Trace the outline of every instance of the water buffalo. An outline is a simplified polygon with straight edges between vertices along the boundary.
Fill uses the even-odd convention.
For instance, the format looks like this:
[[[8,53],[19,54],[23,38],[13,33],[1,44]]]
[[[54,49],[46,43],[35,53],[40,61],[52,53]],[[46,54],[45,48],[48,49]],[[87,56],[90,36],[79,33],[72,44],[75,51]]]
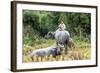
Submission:
[[[43,48],[35,50],[29,55],[34,56],[38,56],[45,57],[43,56],[53,55],[54,57],[61,54],[60,49],[56,47],[46,47],[48,48]]]
[[[56,42],[59,47],[60,47],[64,46],[62,47],[66,48],[65,51],[66,54],[67,52],[67,48],[70,37],[70,35],[68,31],[62,30],[64,31],[56,30],[55,35],[54,34]],[[60,44],[61,46],[59,46]]]
[[[55,39],[58,47],[62,47],[66,48],[65,50],[67,54],[67,48],[67,47],[71,47],[70,48],[74,45],[74,43],[71,37],[70,36],[69,32],[65,30],[61,31],[59,30],[54,31],[56,32],[50,32],[47,34],[47,38],[50,38]]]

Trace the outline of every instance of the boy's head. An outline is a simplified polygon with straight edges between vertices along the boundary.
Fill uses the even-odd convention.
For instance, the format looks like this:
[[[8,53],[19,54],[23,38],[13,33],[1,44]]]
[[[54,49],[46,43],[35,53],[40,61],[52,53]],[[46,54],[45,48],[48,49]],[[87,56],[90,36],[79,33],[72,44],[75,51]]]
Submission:
[[[64,24],[63,20],[62,22],[61,20],[61,24]]]

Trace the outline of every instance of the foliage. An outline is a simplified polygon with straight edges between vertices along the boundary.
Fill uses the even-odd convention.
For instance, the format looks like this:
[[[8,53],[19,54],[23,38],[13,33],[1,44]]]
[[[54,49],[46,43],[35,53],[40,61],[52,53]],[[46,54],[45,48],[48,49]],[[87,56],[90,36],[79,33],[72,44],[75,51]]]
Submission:
[[[23,62],[38,62],[53,61],[63,61],[78,60],[84,60],[92,58],[91,57],[91,50],[90,43],[89,42],[85,42],[85,40],[81,41],[82,40],[78,40],[78,38],[74,37],[77,39],[74,40],[75,42],[76,47],[74,48],[68,48],[68,54],[62,54],[55,57],[52,57],[52,55],[48,56],[40,57],[35,57],[36,58],[38,59],[34,60],[34,55],[32,58],[29,54],[30,53],[35,50],[38,49],[50,46],[54,44],[55,43],[54,40],[49,40],[51,39],[48,40],[44,43],[39,44],[35,44],[35,45],[31,47],[29,46],[24,46],[24,50],[23,53],[24,51],[23,58]]]
[[[83,13],[67,12],[63,12],[47,11],[37,11],[27,10],[23,10],[23,26],[24,24],[23,30],[24,34],[23,38],[24,36],[23,42],[24,40],[24,44],[31,45],[31,46],[35,44],[33,44],[36,40],[36,43],[38,39],[39,41],[42,37],[43,39],[45,35],[50,31],[55,31],[58,27],[58,26],[62,20],[64,22],[66,26],[66,31],[67,29],[70,33],[72,37],[77,36],[81,37],[79,38],[82,39],[82,37],[86,37],[87,39],[87,36],[89,40],[91,38],[89,38],[91,34],[91,18],[89,13]]]
[[[23,46],[24,44],[23,51],[23,62],[31,62],[33,61],[31,57],[30,58],[29,53],[36,49],[48,47],[54,44],[55,42],[55,40],[51,39],[45,39],[45,37],[49,31],[54,31],[58,29],[58,25],[63,21],[66,26],[66,30],[71,34],[71,36],[73,39],[76,46],[74,49],[72,48],[67,49],[69,50],[69,54],[67,55],[62,55],[58,56],[55,58],[53,58],[52,55],[49,61],[67,60],[75,60],[90,59],[91,57],[91,48],[90,50],[91,46],[90,47],[91,39],[90,37],[91,33],[91,14],[89,13],[82,13],[68,12],[64,12],[48,11],[37,11],[27,10],[23,10]],[[44,59],[46,58],[42,58],[46,61],[48,61]]]

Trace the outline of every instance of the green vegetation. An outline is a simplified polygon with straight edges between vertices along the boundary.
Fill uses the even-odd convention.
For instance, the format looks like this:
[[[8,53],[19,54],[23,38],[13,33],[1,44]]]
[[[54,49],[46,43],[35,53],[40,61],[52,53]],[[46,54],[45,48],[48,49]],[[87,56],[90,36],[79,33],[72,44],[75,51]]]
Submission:
[[[69,47],[69,55],[59,56],[59,58],[62,57],[60,58],[64,57],[63,58],[67,57],[66,61],[67,60],[73,60],[90,59],[91,57],[91,48],[90,44],[91,46],[91,40],[90,42],[91,38],[90,39],[91,31],[91,14],[87,13],[83,13],[67,12],[61,12],[45,11],[37,11],[27,10],[23,10],[23,46],[24,44],[23,51],[23,62],[31,62],[32,60],[30,56],[29,55],[30,52],[36,49],[43,48],[50,46],[54,44],[55,44],[55,40],[51,39],[45,39],[46,34],[50,31],[54,31],[58,29],[58,26],[62,20],[64,22],[66,26],[66,30],[70,32],[71,36],[73,39],[76,47],[75,48],[71,48],[71,50]],[[53,59],[52,57],[53,61],[57,60],[57,58]],[[65,59],[60,59],[63,60]]]
[[[77,47],[74,48],[68,48],[68,54],[63,55],[63,54],[60,55],[55,57],[55,58],[50,56],[49,55],[47,59],[47,56],[43,57],[36,57],[36,60],[33,60],[31,56],[29,54],[30,52],[43,47],[47,47],[53,44],[54,42],[55,44],[54,40],[46,40],[51,42],[41,43],[39,46],[38,44],[32,47],[28,46],[25,46],[23,52],[24,52],[23,57],[23,62],[38,62],[53,61],[63,61],[78,60],[82,60],[91,59],[91,50],[90,43],[82,41],[76,42],[75,41],[75,46]]]
[[[88,13],[83,13],[67,12],[56,12],[40,11],[24,10],[23,11],[23,26],[24,24],[23,30],[24,36],[22,37],[24,37],[23,41],[25,42],[23,43],[31,46],[35,44],[31,43],[34,42],[38,41],[38,40],[42,42],[42,41],[44,41],[39,39],[44,38],[45,35],[50,31],[55,31],[58,27],[58,26],[62,20],[64,22],[66,26],[66,31],[67,29],[70,33],[72,37],[77,36],[81,37],[80,38],[81,40],[83,36],[84,37],[90,39],[90,33],[91,27],[90,20],[91,22],[90,14]]]

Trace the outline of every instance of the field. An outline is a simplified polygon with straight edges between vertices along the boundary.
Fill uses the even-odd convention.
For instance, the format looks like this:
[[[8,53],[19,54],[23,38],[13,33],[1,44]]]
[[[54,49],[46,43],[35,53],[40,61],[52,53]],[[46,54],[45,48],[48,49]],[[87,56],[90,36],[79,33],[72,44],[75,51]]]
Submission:
[[[55,57],[52,56],[52,55],[41,57],[37,56],[39,57],[34,56],[32,57],[31,58],[30,53],[35,50],[40,48],[44,48],[55,44],[55,41],[50,39],[46,40],[48,39],[42,39],[41,43],[40,41],[39,41],[32,46],[30,46],[24,45],[23,52],[23,62],[39,62],[54,61],[63,61],[78,60],[82,60],[91,59],[91,45],[89,41],[85,38],[84,38],[80,40],[80,39],[76,37],[72,38],[74,39],[75,47],[69,48],[68,49],[68,53],[66,54],[62,54]]]
[[[41,62],[50,61],[61,61],[78,60],[84,60],[91,59],[91,40],[90,42],[91,38],[91,13],[69,12],[53,11],[46,11],[42,10],[44,11],[36,10],[23,10],[23,49],[22,47],[23,53],[22,51],[23,55],[23,62],[39,62],[43,61]],[[55,32],[58,28],[61,23],[62,22],[64,23],[66,28],[65,30],[68,31],[75,44],[75,47],[68,48],[68,53],[66,54],[62,54],[55,57],[54,57],[51,55],[42,57],[38,57],[34,56],[32,57],[31,58],[30,53],[33,51],[37,49],[44,48],[54,45],[56,43],[55,40],[48,38],[50,39],[47,39],[45,38],[49,31],[50,32]]]

